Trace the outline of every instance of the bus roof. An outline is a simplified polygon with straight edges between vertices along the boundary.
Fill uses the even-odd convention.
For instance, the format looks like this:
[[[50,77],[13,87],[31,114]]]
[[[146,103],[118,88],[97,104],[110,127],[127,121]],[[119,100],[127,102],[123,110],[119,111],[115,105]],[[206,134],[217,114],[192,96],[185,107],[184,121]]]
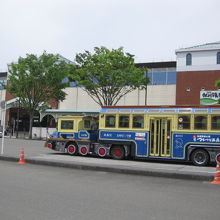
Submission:
[[[220,108],[220,105],[155,105],[149,106],[145,105],[147,106],[104,106],[101,108],[133,108],[131,109],[136,108],[146,108],[144,109],[151,108]]]
[[[220,106],[216,105],[217,106],[210,106],[202,105],[204,106],[199,105],[183,106],[177,106],[171,105],[173,106],[108,106],[104,107],[101,109],[101,113],[147,113],[152,113],[150,114],[159,113],[168,113],[166,114],[173,113],[179,113],[177,114],[186,113],[205,114],[209,113],[218,114],[220,113]]]

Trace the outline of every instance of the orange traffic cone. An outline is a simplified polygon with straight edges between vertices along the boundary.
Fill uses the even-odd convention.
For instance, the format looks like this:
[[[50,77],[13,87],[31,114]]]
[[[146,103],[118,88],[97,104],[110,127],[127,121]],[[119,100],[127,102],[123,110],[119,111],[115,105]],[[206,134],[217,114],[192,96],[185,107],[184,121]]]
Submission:
[[[220,184],[220,162],[217,162],[216,169],[216,173],[214,179],[211,183],[214,184]]]
[[[26,162],[24,156],[24,148],[22,148],[20,154],[20,158],[18,164],[26,164]]]

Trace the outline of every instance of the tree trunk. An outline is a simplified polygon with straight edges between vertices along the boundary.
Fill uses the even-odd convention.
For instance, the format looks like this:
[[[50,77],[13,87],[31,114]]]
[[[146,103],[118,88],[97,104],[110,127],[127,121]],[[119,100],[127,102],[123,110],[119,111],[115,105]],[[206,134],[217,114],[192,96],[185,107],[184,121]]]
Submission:
[[[30,112],[30,116],[29,125],[29,139],[32,139],[32,130],[33,122],[34,112]]]

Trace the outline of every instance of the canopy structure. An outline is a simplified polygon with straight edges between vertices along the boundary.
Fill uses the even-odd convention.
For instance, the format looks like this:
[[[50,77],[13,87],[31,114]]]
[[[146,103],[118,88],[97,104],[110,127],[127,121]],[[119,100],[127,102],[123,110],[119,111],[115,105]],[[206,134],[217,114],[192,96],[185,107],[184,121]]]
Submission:
[[[73,115],[82,115],[89,116],[98,117],[99,113],[99,111],[93,111],[77,110],[68,110],[52,109],[47,109],[43,111],[40,114],[40,120],[47,115],[50,115],[54,117],[55,121],[57,121],[58,117],[62,116]]]

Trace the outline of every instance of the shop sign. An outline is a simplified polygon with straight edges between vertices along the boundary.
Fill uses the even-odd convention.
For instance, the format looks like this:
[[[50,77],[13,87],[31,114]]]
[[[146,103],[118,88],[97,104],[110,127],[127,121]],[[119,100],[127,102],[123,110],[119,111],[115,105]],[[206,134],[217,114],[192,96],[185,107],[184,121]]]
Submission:
[[[200,91],[200,104],[203,105],[213,105],[220,104],[220,91],[218,90],[216,91]]]

